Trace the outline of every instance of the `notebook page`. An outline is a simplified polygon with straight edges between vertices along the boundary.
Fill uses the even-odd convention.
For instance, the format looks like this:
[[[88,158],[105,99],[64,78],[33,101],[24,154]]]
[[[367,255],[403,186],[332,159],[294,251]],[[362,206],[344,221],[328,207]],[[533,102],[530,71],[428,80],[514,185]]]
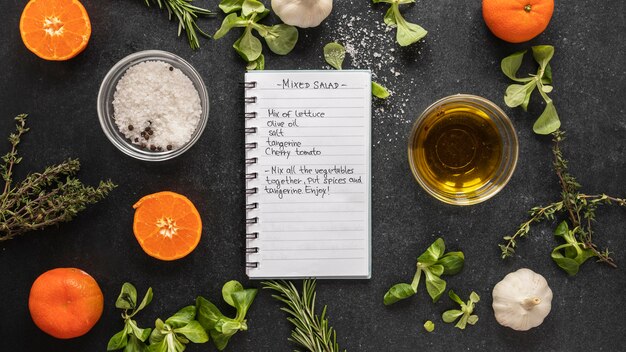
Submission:
[[[371,73],[367,71],[265,71],[246,73],[246,82],[256,82],[256,88],[246,89],[245,97],[256,97],[256,102],[246,104],[246,113],[256,112],[256,117],[247,119],[246,128],[256,127],[256,133],[247,134],[246,143],[256,143],[256,148],[247,151],[246,159],[257,158],[255,163],[247,166],[247,174],[256,173],[257,177],[247,181],[247,188],[258,191],[248,197],[247,204],[257,204],[256,209],[249,210],[247,218],[254,219],[247,226],[247,233],[258,233],[258,238],[247,240],[247,262],[256,263],[256,267],[246,269],[251,278],[339,277],[368,278],[371,270],[370,217]]]

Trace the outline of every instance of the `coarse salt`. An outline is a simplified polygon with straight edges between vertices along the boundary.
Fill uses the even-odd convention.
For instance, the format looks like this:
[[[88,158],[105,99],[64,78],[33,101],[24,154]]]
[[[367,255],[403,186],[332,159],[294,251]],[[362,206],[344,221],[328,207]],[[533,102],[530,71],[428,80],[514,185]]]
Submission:
[[[189,142],[200,120],[202,109],[199,95],[191,80],[180,70],[162,61],[146,61],[130,67],[124,74],[117,84],[113,102],[115,122],[120,132],[134,144],[153,151],[175,150]]]

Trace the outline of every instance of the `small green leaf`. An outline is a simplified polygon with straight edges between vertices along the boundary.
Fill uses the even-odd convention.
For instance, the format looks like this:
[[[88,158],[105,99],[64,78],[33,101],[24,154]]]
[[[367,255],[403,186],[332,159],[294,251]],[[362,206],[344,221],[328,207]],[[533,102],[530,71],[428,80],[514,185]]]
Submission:
[[[192,305],[185,307],[180,310],[164,322],[169,325],[173,328],[178,328],[183,326],[191,322],[195,318],[196,314],[196,307]]]
[[[432,265],[436,263],[439,258],[444,254],[445,248],[445,244],[442,238],[438,238],[434,243],[432,243],[426,251],[418,257],[418,262],[428,266],[428,265]]]
[[[463,314],[455,326],[456,327],[463,330],[464,329],[465,329],[469,318],[468,314]]]
[[[449,290],[448,294],[450,298],[451,299],[458,304],[462,306],[466,303],[461,300],[461,299],[453,290]]]
[[[397,302],[401,300],[409,297],[415,295],[416,292],[411,285],[404,283],[400,283],[391,287],[385,295],[384,298],[384,304],[389,305]]]
[[[112,336],[108,342],[107,347],[107,351],[113,351],[118,350],[123,348],[127,345],[128,341],[127,327],[126,329],[126,327],[121,331]]]
[[[392,7],[390,7],[387,11],[384,16],[384,23],[388,26],[393,28],[397,27],[396,17],[394,11]]]
[[[264,70],[265,68],[265,58],[263,54],[261,54],[257,59],[257,60],[251,62],[250,61],[246,67],[247,70]]]
[[[148,347],[144,342],[139,340],[135,335],[129,335],[128,343],[125,348],[123,352],[148,352]]]
[[[542,89],[543,92],[548,93],[552,92],[553,88],[553,86],[547,85],[542,85],[541,89]]]
[[[437,262],[437,263],[426,268],[424,270],[430,271],[430,273],[436,276],[441,276],[444,272],[444,267]]]
[[[134,312],[135,313],[139,312],[140,311],[148,305],[152,300],[153,296],[153,292],[151,287],[149,287],[140,304]]]
[[[391,95],[390,94],[386,88],[376,82],[372,81],[372,94],[376,97],[381,99],[385,99],[389,97]]]
[[[247,17],[254,13],[260,14],[265,12],[266,10],[264,4],[259,1],[255,0],[244,0],[243,4],[242,5],[242,16]]]
[[[238,321],[228,318],[221,318],[217,323],[215,327],[216,331],[222,334],[231,336],[240,330],[244,330],[247,329],[247,325],[242,324],[242,322]]]
[[[228,343],[230,338],[233,335],[225,335],[220,333],[215,330],[211,330],[210,333],[211,339],[213,342],[215,346],[219,351],[223,351],[226,347]]]
[[[567,221],[562,221],[557,227],[555,230],[554,235],[558,237],[563,237],[561,238],[565,239],[567,234],[568,234],[569,228],[568,230],[568,225]]]
[[[477,315],[470,315],[468,318],[467,323],[471,325],[475,325],[479,319]]]
[[[233,292],[231,296],[233,298],[234,306],[237,310],[237,314],[235,319],[239,321],[243,321],[248,310],[255,298],[258,291],[257,289],[244,289],[246,290]]]
[[[235,280],[232,280],[225,283],[222,288],[222,296],[225,302],[231,306],[236,307],[232,297],[231,296],[234,292],[243,291],[243,287],[239,282]]]
[[[451,323],[455,321],[459,316],[463,315],[463,312],[460,310],[447,310],[449,311],[445,311],[442,315],[442,320],[447,323]]]
[[[443,275],[454,275],[461,271],[464,266],[464,254],[459,251],[455,252],[449,252],[443,255],[436,263],[437,264],[443,266],[444,270]]]
[[[235,12],[241,10],[244,2],[244,0],[222,0],[219,5],[219,7],[223,12],[229,14],[227,13]]]
[[[548,102],[543,112],[533,125],[533,129],[535,133],[545,135],[549,134],[558,130],[561,124],[556,110],[552,102]]]
[[[254,36],[251,32],[251,30],[248,26],[244,32],[244,33],[233,45],[233,47],[246,62],[255,61],[261,55],[262,51],[262,45],[259,39]]]
[[[229,32],[232,28],[239,27],[247,27],[248,22],[245,18],[238,17],[236,13],[232,13],[225,17],[220,28],[218,30],[212,37],[217,40],[221,38]]]
[[[550,64],[547,64],[542,78],[541,81],[544,84],[552,84],[552,70]]]
[[[398,43],[402,46],[407,46],[411,44],[415,43],[425,37],[428,33],[425,29],[420,26],[416,24],[407,22],[403,18],[401,22],[400,20],[396,19],[398,25],[396,39]]]
[[[271,51],[279,55],[286,55],[293,50],[298,40],[298,30],[294,27],[289,25],[283,24],[279,24],[271,27],[268,35],[264,37],[267,44]]]
[[[212,303],[203,297],[199,295],[196,300],[197,314],[197,319],[203,327],[207,331],[213,330],[218,320],[224,317],[218,308]]]
[[[138,327],[136,321],[132,320],[129,320],[127,324],[130,329],[129,333],[131,333],[137,337],[141,342],[145,341],[147,340],[151,333],[151,328],[142,329]]]
[[[137,297],[137,292],[135,287],[131,283],[125,282],[122,287],[120,294],[117,299],[115,305],[117,308],[124,309],[134,309],[136,305]]]
[[[342,69],[343,62],[345,58],[346,52],[345,48],[340,43],[332,42],[325,45],[323,50],[325,61],[331,66],[338,70]]]
[[[504,74],[511,79],[518,82],[523,82],[529,79],[523,80],[517,77],[517,73],[521,65],[524,56],[527,51],[526,50],[522,51],[516,52],[504,58],[501,62],[501,69]]]
[[[437,276],[428,271],[425,271],[426,275],[426,286],[427,290],[433,301],[433,302],[437,302],[441,296],[445,292],[446,286],[446,282]]]
[[[477,303],[481,300],[480,299],[479,295],[472,291],[469,298],[471,303]]]
[[[435,327],[435,324],[431,321],[429,320],[425,322],[424,325],[423,324],[425,330],[430,333],[430,332],[434,331]]]
[[[204,343],[208,341],[209,337],[204,329],[197,320],[193,320],[186,325],[180,328],[174,329],[175,332],[183,335],[192,342],[197,343]]]
[[[538,46],[533,46],[532,51],[534,59],[539,63],[540,67],[544,69],[552,58],[554,54],[554,47],[550,45],[540,45]]]
[[[530,97],[530,95],[536,86],[536,82],[534,80],[523,85],[513,84],[507,87],[505,95],[504,100],[507,106],[512,107],[516,107],[521,105],[525,103],[526,99]]]

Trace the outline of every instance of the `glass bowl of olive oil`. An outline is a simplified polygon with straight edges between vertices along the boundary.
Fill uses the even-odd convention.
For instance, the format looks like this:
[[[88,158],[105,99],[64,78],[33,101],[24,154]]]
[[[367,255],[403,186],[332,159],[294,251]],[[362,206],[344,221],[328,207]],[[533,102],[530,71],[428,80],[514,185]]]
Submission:
[[[507,116],[497,105],[482,97],[464,94],[458,94],[441,99],[428,107],[414,123],[408,146],[409,163],[413,174],[419,184],[431,195],[443,202],[455,205],[471,205],[487,200],[499,192],[507,183],[513,174],[518,158],[518,141],[513,125]]]

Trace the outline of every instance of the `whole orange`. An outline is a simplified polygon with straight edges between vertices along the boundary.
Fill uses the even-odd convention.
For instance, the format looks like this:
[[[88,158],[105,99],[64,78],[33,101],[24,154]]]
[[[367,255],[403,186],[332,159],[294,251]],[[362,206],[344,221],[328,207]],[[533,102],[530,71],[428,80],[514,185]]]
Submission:
[[[502,40],[513,43],[518,43],[527,41],[535,37],[544,31],[548,25],[552,16],[554,8],[554,0],[483,0],[482,5],[483,17],[486,24],[493,34]]]
[[[101,316],[103,311],[103,294],[94,278],[82,270],[74,268],[56,268],[42,274],[36,279],[31,288],[29,300],[29,310],[34,323],[42,330],[51,336],[62,339],[74,338],[85,334],[94,326]]]

